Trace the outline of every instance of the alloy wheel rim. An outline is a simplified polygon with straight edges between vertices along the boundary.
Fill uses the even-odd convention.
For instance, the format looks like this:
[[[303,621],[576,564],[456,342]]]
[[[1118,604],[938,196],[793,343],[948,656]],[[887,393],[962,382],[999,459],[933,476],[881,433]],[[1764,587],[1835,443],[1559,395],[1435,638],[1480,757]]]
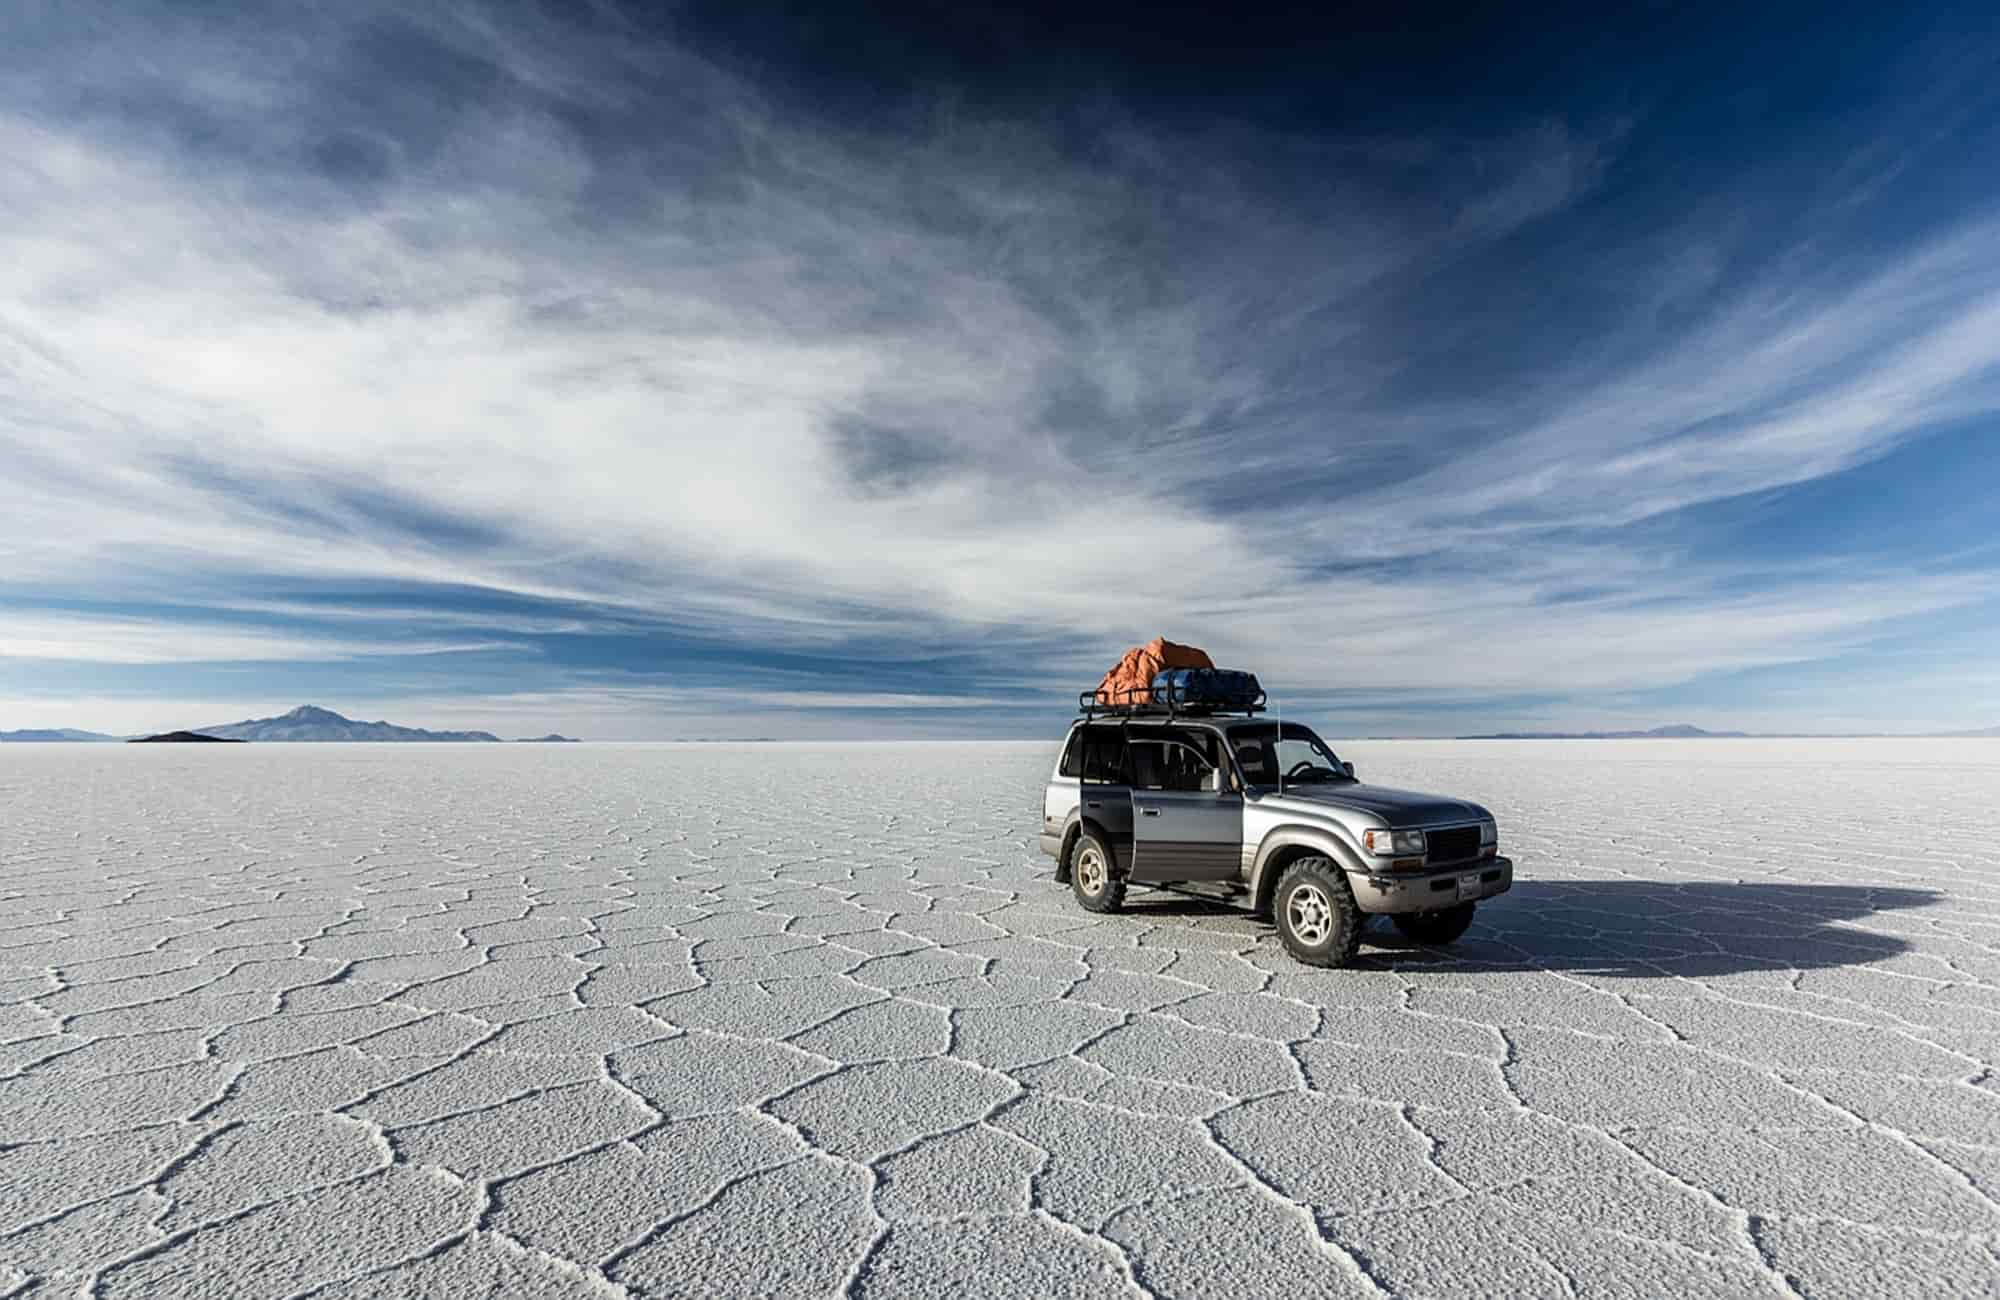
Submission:
[[[1078,855],[1075,868],[1080,888],[1087,895],[1094,896],[1101,893],[1104,885],[1104,868],[1102,859],[1094,849],[1087,849]]]
[[[1333,915],[1330,901],[1324,891],[1315,884],[1302,884],[1292,891],[1287,900],[1287,917],[1294,935],[1306,945],[1316,945],[1325,941],[1331,932]]]

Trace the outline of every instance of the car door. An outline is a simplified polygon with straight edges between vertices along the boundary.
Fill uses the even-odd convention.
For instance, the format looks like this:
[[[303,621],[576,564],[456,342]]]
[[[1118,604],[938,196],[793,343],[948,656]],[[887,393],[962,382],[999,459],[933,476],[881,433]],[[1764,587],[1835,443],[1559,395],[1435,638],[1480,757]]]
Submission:
[[[1226,767],[1218,766],[1220,747],[1205,735],[1168,731],[1144,732],[1134,729],[1128,737],[1128,767],[1133,817],[1133,848],[1130,876],[1135,881],[1231,880],[1240,876],[1243,814],[1243,797],[1233,786]]]
[[[1128,780],[1125,730],[1119,723],[1089,723],[1079,729],[1078,746],[1079,813],[1083,820],[1094,823],[1103,831],[1115,856],[1122,862],[1129,858],[1133,816]]]

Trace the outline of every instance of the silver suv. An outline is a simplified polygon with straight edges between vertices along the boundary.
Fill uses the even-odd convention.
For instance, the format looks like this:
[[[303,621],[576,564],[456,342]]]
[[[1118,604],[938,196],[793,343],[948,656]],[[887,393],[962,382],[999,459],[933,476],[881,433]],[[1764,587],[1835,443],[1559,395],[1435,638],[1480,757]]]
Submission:
[[[1163,710],[1088,711],[1072,725],[1046,790],[1041,845],[1084,908],[1100,913],[1121,910],[1128,885],[1223,884],[1245,892],[1258,915],[1271,915],[1286,951],[1301,962],[1335,968],[1354,958],[1367,914],[1388,913],[1405,936],[1425,944],[1449,944],[1466,932],[1478,901],[1510,889],[1513,863],[1498,853],[1496,824],[1488,810],[1470,802],[1364,784],[1307,726],[1255,717]]]

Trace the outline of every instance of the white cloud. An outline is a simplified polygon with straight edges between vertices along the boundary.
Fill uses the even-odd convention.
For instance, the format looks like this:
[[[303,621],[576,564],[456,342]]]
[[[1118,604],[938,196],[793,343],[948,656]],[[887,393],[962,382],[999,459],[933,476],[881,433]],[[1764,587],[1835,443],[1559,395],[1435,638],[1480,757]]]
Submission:
[[[334,661],[393,655],[430,655],[519,648],[518,643],[488,639],[398,640],[376,637],[329,637],[145,618],[27,614],[11,611],[0,616],[0,659],[42,660],[130,665],[254,661]]]

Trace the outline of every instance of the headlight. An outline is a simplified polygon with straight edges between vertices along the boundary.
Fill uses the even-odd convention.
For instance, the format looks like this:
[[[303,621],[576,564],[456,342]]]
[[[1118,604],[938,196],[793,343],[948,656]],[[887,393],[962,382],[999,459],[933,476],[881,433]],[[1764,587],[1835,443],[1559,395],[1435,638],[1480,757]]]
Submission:
[[[1497,844],[1497,827],[1495,822],[1491,819],[1480,822],[1480,843],[1484,846],[1492,846]]]
[[[1426,851],[1425,835],[1421,830],[1407,831],[1379,829],[1371,829],[1363,832],[1363,844],[1371,854],[1384,857],[1407,856],[1422,856]]]

